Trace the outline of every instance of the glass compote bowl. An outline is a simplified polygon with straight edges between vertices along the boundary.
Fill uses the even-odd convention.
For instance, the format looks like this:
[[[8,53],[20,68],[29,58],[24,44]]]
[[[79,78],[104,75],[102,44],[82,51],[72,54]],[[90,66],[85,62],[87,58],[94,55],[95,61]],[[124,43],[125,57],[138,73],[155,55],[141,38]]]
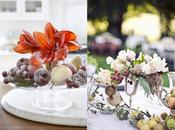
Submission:
[[[61,96],[61,91],[59,91],[65,87],[63,86],[54,86],[53,88],[53,85],[49,84],[44,88],[39,88],[35,90],[35,97],[32,104],[33,106],[39,109],[49,111],[63,111],[71,107],[72,105],[72,100],[71,102],[68,98],[67,100],[62,94]]]
[[[64,97],[64,94],[60,94],[67,89],[66,85],[55,85],[50,82],[49,84],[44,87],[39,87],[39,88],[35,90],[35,95],[36,97],[33,102],[33,106],[39,109],[49,111],[64,111],[71,107],[72,106],[72,102],[71,100]],[[59,62],[59,64],[63,64],[68,63],[69,60],[70,62],[70,57],[66,59],[68,61]],[[83,57],[83,54],[81,54],[82,64],[85,64],[85,57]],[[58,63],[57,64],[58,66]]]

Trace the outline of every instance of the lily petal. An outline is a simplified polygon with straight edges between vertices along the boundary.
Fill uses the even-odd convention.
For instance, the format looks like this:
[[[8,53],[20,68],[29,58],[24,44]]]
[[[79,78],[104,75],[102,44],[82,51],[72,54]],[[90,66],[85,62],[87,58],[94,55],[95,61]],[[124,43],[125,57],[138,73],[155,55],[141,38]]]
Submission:
[[[39,48],[37,47],[30,46],[24,42],[19,42],[19,43],[16,47],[15,46],[13,50],[16,52],[23,54],[28,53],[32,53],[39,50]]]
[[[64,60],[67,56],[68,52],[68,48],[65,44],[62,48],[59,48],[56,52],[55,50],[53,61],[60,60]]]
[[[48,22],[45,27],[44,31],[47,36],[48,36],[49,42],[51,47],[53,47],[55,42],[54,40],[55,34],[57,31],[50,22]]]
[[[58,42],[61,47],[64,46],[62,45],[70,41],[75,41],[77,36],[76,35],[76,34],[70,31],[64,30],[66,31],[59,31],[59,32],[55,34],[55,38],[57,42]]]
[[[37,51],[39,52],[35,52],[33,55],[33,57],[35,57],[41,61],[41,63],[44,63],[42,64],[50,62],[53,58],[53,52],[48,53],[44,53],[41,51]]]
[[[44,51],[45,53],[49,53],[53,48],[50,48],[48,39],[46,34],[39,32],[34,32],[33,35],[40,49]]]
[[[24,32],[24,34],[26,41],[28,41],[31,46],[37,46],[36,42],[30,33],[26,31],[22,31]]]
[[[33,55],[30,59],[29,66],[30,69],[29,69],[31,73],[35,73],[33,72],[38,69],[43,67],[41,62],[40,59],[38,59],[34,56]]]
[[[76,51],[80,49],[81,48],[80,44],[76,43],[78,42],[73,41],[69,41],[68,43],[67,41],[68,50],[71,51]]]

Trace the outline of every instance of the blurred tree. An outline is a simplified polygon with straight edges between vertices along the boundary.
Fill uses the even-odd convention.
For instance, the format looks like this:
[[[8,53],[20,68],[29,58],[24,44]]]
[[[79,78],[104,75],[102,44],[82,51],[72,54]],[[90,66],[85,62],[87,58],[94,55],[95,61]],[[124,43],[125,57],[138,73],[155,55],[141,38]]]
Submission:
[[[174,18],[175,14],[175,0],[88,0],[88,20],[94,21],[94,22],[98,20],[99,21],[108,21],[108,25],[107,30],[108,31],[121,38],[122,38],[121,26],[123,21],[124,20],[130,17],[136,16],[142,13],[143,12],[151,13],[155,13],[159,15],[161,20],[162,30],[162,34],[164,35],[168,35],[171,33],[170,26],[171,20]]]
[[[106,20],[108,21],[108,26],[107,30],[112,33],[119,37],[122,37],[121,26],[124,19],[124,15],[127,11],[128,4],[133,3],[131,4],[138,5],[142,5],[144,2],[144,0],[110,0],[88,0],[88,20],[96,21],[99,20],[103,21]]]
[[[171,25],[171,20],[174,19],[175,13],[175,0],[146,0],[151,4],[157,9],[161,20],[162,26],[162,35],[165,35],[166,36],[171,34],[170,23]]]

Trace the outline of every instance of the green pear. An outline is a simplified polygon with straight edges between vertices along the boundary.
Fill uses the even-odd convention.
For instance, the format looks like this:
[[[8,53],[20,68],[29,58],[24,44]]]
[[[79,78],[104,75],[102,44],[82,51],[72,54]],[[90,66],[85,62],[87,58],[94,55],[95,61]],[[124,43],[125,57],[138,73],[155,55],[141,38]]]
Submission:
[[[55,85],[64,85],[67,79],[71,78],[73,74],[72,73],[72,72],[69,67],[68,67],[65,65],[58,65],[55,67],[54,68],[51,73],[51,82]]]
[[[170,97],[168,100],[167,105],[168,103],[168,107],[172,109],[175,108],[175,97]]]
[[[175,129],[175,117],[171,116],[169,116],[168,118],[167,116],[166,122],[166,126],[170,129]]]
[[[78,70],[83,63],[82,62],[82,58],[80,56],[76,56],[69,62],[74,65],[77,69]]]
[[[148,124],[145,124],[141,126],[140,130],[151,130],[151,129]]]
[[[146,120],[142,119],[138,121],[137,124],[137,128],[139,128],[140,130],[141,126],[142,126],[147,123]]]
[[[153,128],[158,124],[157,121],[152,119],[153,120],[149,120],[148,122],[148,126],[149,125],[151,129]]]
[[[154,120],[158,122],[156,123],[160,123],[161,120],[159,116],[152,115],[154,116],[150,118],[150,120]]]
[[[158,124],[152,129],[155,130],[164,130],[164,128],[163,124]]]
[[[175,97],[175,91],[173,91],[171,95],[173,97]]]

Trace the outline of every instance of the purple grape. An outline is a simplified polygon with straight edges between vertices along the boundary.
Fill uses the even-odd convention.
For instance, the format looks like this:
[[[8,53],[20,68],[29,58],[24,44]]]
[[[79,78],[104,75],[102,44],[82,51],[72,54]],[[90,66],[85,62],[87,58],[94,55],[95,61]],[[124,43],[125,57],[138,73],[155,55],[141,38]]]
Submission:
[[[79,84],[74,82],[73,87],[75,88],[79,88],[81,86]]]
[[[11,77],[15,77],[16,75],[16,73],[18,69],[18,67],[13,67],[15,68],[11,68],[9,72],[9,74]]]
[[[3,71],[2,74],[3,77],[7,77],[8,75],[7,71]]]
[[[75,74],[77,70],[76,69],[76,68],[73,64],[69,63],[67,64],[63,64],[66,65],[72,72],[72,74]]]
[[[27,58],[22,58],[18,60],[17,63],[17,67],[19,68],[23,65],[29,65],[29,59]]]
[[[14,78],[10,78],[10,82],[12,83],[16,83],[16,79]]]
[[[6,77],[6,79],[5,77],[3,81],[6,85],[7,84],[10,82],[10,79]]]
[[[27,65],[23,65],[19,68],[23,71],[28,71],[28,66]]]
[[[24,71],[22,74],[24,78],[28,78],[29,76],[29,72],[28,71]]]
[[[19,76],[24,76],[22,74],[24,73],[19,69],[16,71],[16,75]]]
[[[85,73],[86,71],[86,67],[82,65],[81,67],[80,65],[80,69],[84,71]]]
[[[50,74],[46,69],[41,68],[37,70],[34,72],[34,80],[39,86],[43,86],[49,83],[51,77]]]

